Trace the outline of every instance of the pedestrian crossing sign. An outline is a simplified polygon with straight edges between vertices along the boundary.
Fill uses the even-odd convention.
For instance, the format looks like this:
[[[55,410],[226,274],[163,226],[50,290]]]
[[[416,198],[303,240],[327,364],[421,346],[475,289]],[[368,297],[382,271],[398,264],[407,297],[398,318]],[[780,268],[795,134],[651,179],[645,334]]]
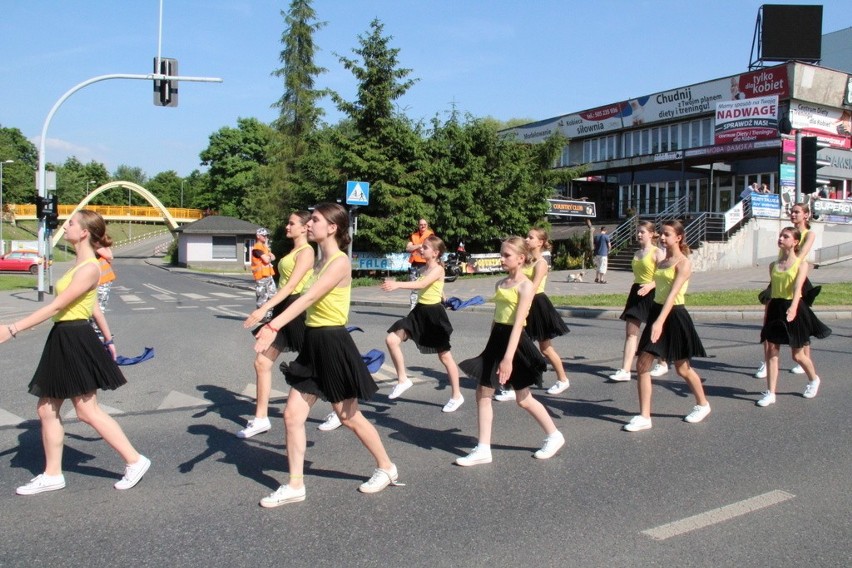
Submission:
[[[351,205],[360,205],[365,206],[369,204],[369,192],[370,184],[362,181],[347,181],[346,200],[346,204]]]

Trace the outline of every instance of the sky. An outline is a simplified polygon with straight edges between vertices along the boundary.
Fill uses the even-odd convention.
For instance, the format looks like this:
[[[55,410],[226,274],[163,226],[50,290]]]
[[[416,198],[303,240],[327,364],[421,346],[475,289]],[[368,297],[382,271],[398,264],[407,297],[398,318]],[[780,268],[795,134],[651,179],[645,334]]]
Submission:
[[[475,117],[543,119],[748,71],[760,0],[420,0],[315,0],[312,5],[325,26],[315,34],[316,64],[329,70],[318,78],[317,87],[333,89],[348,100],[355,100],[356,83],[337,56],[351,57],[375,17],[382,22],[391,47],[399,49],[399,64],[419,80],[396,104],[410,119],[446,118],[453,107]],[[161,56],[178,59],[180,75],[223,78],[223,83],[181,83],[178,108],[154,107],[151,81],[120,79],[95,82],[71,94],[57,110],[48,127],[45,155],[47,162],[62,163],[72,155],[84,163],[99,161],[112,173],[120,164],[140,168],[150,177],[171,169],[184,176],[201,167],[199,153],[208,146],[210,136],[223,127],[235,127],[239,118],[255,118],[270,124],[278,114],[272,105],[283,94],[283,82],[271,74],[278,66],[287,0],[163,0]],[[17,128],[38,147],[48,113],[69,90],[94,77],[111,74],[149,74],[158,49],[159,0],[0,0],[0,126]],[[851,0],[825,0],[823,34],[852,26]],[[342,117],[329,100],[323,100],[326,123],[335,123]],[[772,0],[773,5],[815,3]]]

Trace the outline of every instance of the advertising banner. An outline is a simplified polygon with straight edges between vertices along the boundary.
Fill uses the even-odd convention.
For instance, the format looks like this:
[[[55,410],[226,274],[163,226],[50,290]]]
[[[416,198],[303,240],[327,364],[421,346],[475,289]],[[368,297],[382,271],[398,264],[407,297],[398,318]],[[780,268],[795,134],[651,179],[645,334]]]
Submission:
[[[596,217],[596,203],[579,200],[561,200],[549,199],[550,208],[547,213],[548,215],[559,216],[572,216],[594,218]]]
[[[720,101],[716,103],[715,126],[715,145],[726,144],[777,138],[778,132],[778,96],[773,96],[731,101]]]
[[[834,147],[850,149],[850,135],[852,135],[852,113],[848,110],[843,110],[825,107],[812,103],[793,100],[790,104],[790,120],[793,128],[815,134],[823,141],[830,143]]]
[[[778,219],[781,215],[781,195],[777,194],[770,194],[752,193],[751,196],[752,217],[757,217]]]

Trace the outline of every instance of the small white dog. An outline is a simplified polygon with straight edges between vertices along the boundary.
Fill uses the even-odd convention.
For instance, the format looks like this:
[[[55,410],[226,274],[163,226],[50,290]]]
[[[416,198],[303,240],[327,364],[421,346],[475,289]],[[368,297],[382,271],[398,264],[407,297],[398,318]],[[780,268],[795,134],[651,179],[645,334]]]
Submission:
[[[579,272],[577,273],[573,273],[568,275],[568,282],[583,282],[583,280],[584,272]]]

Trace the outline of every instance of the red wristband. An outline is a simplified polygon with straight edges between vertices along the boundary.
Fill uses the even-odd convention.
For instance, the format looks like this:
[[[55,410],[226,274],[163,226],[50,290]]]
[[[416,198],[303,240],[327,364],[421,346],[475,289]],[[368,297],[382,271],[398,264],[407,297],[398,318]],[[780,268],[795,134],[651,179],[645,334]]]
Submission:
[[[281,330],[275,328],[268,323],[263,327],[266,327],[272,330],[273,332],[277,333]]]

